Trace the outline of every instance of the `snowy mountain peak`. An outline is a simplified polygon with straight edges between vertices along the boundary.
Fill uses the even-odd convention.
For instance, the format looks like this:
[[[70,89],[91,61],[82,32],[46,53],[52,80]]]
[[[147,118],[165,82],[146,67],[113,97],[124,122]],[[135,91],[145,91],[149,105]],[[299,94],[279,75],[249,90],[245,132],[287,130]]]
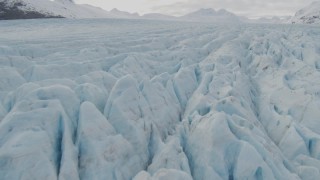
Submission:
[[[108,12],[96,7],[88,5],[75,4],[72,0],[0,0],[0,12],[2,12],[0,15],[0,19],[18,19],[41,18],[56,17],[73,18],[116,18],[116,16],[111,14]]]
[[[210,8],[201,8],[203,9],[199,9],[199,10],[192,13],[190,14],[199,15],[215,15],[216,13],[216,12],[214,9]]]
[[[117,13],[118,12],[122,12],[116,8],[114,8],[109,12]]]
[[[225,9],[221,9],[216,12],[219,14],[233,14],[231,13]]]
[[[127,19],[138,18],[140,15],[137,13],[131,13],[124,11],[118,10],[117,8],[113,8],[110,12],[111,14],[120,18],[129,18]]]
[[[293,23],[313,24],[320,24],[320,1],[314,1],[316,2],[312,2],[311,4],[304,8],[298,11],[295,15],[292,20]]]
[[[235,21],[239,21],[239,18],[234,14],[224,9],[221,9],[217,11],[211,8],[202,8],[197,11],[193,12],[181,17],[181,18],[186,20],[201,21],[214,21],[225,22],[230,21],[234,22]]]
[[[197,16],[217,16],[222,15],[235,16],[234,14],[224,9],[217,10],[217,11],[211,8],[203,8],[199,9],[199,10],[188,14],[189,17],[190,15]]]

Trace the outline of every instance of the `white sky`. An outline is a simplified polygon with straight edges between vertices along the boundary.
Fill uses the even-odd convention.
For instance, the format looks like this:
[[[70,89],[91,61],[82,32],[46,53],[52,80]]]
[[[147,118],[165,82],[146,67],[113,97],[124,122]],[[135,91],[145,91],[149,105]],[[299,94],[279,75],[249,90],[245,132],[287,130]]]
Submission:
[[[77,3],[81,3],[89,4],[100,7],[104,9],[109,10],[116,8],[123,11],[132,12],[138,12],[139,14],[152,13],[161,13],[171,15],[183,15],[190,12],[197,10],[201,8],[226,9],[239,15],[242,15],[250,17],[269,16],[278,16],[293,15],[298,10],[310,4],[313,0],[73,0]]]

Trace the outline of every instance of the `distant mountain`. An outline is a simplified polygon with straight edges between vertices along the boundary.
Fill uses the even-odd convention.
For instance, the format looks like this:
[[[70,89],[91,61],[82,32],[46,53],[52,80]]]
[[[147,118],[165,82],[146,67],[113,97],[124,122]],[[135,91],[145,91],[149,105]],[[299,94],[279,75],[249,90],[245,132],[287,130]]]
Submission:
[[[112,15],[118,18],[122,18],[129,19],[138,18],[141,16],[137,13],[131,13],[123,11],[118,10],[118,9],[115,8],[111,10],[110,13]]]
[[[140,17],[143,19],[148,19],[163,20],[176,20],[177,18],[178,17],[166,15],[158,13],[148,13],[150,14],[146,14]]]
[[[292,17],[290,16],[276,16],[272,17],[263,17],[256,19],[249,19],[246,21],[244,22],[251,23],[255,23],[272,24],[286,24],[290,23],[290,21]]]
[[[310,4],[310,5],[298,11],[292,19],[292,22],[295,23],[312,24],[320,24],[320,1],[317,1]]]
[[[0,0],[0,20],[9,19],[22,19],[45,18],[111,18],[134,19],[150,19],[167,20],[176,19],[176,17],[153,13],[154,14],[148,14],[141,16],[137,13],[131,13],[119,10],[115,8],[110,11],[107,11],[100,8],[88,5],[82,4],[76,4],[71,0]]]
[[[236,15],[224,9],[223,9],[216,11],[215,10],[210,8],[206,9],[205,10],[204,8],[199,10],[180,17],[180,19],[194,21],[206,21],[225,22],[229,22],[240,21],[240,18]]]
[[[43,18],[112,18],[135,19],[143,19],[166,20],[196,21],[220,21],[224,22],[235,21],[239,21],[239,17],[238,17],[232,13],[222,9],[223,10],[216,11],[212,9],[201,9],[181,17],[170,16],[157,13],[152,13],[141,16],[137,13],[131,13],[114,9],[110,11],[106,11],[102,9],[93,6],[80,4],[76,4],[71,0],[0,0],[0,19],[20,19]]]
[[[100,8],[89,5],[81,4],[75,4],[73,0],[0,0],[0,20],[7,19],[20,19],[43,18],[110,18],[133,19],[142,19],[165,20],[187,21],[206,22],[232,22],[265,23],[283,23],[283,19],[276,18],[268,19],[250,20],[245,17],[238,16],[224,9],[219,10],[217,11],[213,9],[209,8],[203,8],[180,17],[171,16],[158,13],[154,13],[146,14],[141,16],[137,13],[131,13],[119,10],[115,8],[110,11],[107,11]]]
[[[116,15],[112,15],[112,14],[100,8],[88,5],[80,5],[76,4],[71,0],[0,0],[0,19],[19,19],[42,18],[54,18],[58,17],[65,18],[116,18]]]

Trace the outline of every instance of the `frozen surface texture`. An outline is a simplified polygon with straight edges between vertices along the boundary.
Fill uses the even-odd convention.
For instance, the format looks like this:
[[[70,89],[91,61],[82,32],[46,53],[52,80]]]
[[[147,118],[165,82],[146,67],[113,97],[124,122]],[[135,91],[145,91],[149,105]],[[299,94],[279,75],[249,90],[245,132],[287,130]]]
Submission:
[[[130,20],[75,20],[58,19],[50,20],[0,21],[0,179],[17,180],[21,179],[28,180],[59,179],[64,180],[91,179],[126,180],[165,180],[258,179],[319,179],[320,172],[320,28],[315,26],[217,24]]]

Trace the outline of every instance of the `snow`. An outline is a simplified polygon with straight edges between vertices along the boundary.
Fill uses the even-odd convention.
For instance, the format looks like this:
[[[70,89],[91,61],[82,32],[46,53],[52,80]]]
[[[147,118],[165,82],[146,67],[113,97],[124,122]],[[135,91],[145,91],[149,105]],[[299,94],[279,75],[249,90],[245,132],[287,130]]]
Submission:
[[[296,13],[294,17],[292,18],[292,22],[295,23],[312,24],[319,24],[320,22],[320,1],[315,1],[308,5],[297,12]]]
[[[18,19],[45,18],[67,18],[72,19],[95,18],[108,18],[131,19],[142,19],[159,20],[182,21],[193,21],[197,22],[201,21],[210,22],[226,22],[230,21],[235,22],[239,22],[247,19],[243,17],[239,17],[236,15],[223,9],[216,11],[213,9],[199,9],[199,10],[185,15],[180,17],[173,16],[157,13],[153,13],[141,15],[137,13],[131,13],[119,10],[115,8],[109,11],[100,8],[85,4],[77,4],[72,1],[66,0],[0,0],[0,4],[4,7],[1,7],[0,11],[4,11],[0,15],[0,19]]]
[[[230,22],[239,22],[240,20],[240,18],[234,14],[224,9],[216,10],[209,8],[207,9],[204,8],[200,9],[198,11],[192,12],[181,17],[180,18],[187,21],[193,21],[212,22],[225,22],[223,23]]]
[[[252,23],[259,23],[276,24],[290,24],[291,22],[292,17],[290,16],[274,16],[272,17],[262,17],[255,19],[246,19],[242,20],[245,22]]]
[[[71,1],[67,0],[2,0],[6,5],[7,7],[11,7],[16,6],[14,5],[19,3],[23,4],[17,8],[19,9],[26,12],[30,11],[34,11],[47,15],[60,16],[68,18],[109,18],[116,17],[116,16],[111,14],[104,10],[103,9],[88,5],[78,5]]]
[[[137,13],[130,13],[123,11],[118,10],[118,9],[115,8],[111,10],[110,13],[115,16],[119,18],[125,18],[130,19],[134,18],[138,18],[141,16]]]
[[[320,89],[319,83],[320,73],[320,30],[317,26],[293,25],[188,22],[176,21],[89,19],[75,20],[65,19],[0,21],[0,177],[7,179],[109,179],[127,180],[194,179],[318,179],[320,172],[320,125],[319,121]]]
[[[174,16],[166,15],[158,13],[147,13],[149,14],[145,14],[141,16],[142,19],[146,19],[161,20],[178,20],[178,18]]]
[[[138,175],[133,178],[133,180],[164,180],[168,179],[183,180],[191,180],[192,178],[192,177],[184,172],[179,171],[172,169],[161,169],[151,177],[150,174],[144,171],[140,172]]]

